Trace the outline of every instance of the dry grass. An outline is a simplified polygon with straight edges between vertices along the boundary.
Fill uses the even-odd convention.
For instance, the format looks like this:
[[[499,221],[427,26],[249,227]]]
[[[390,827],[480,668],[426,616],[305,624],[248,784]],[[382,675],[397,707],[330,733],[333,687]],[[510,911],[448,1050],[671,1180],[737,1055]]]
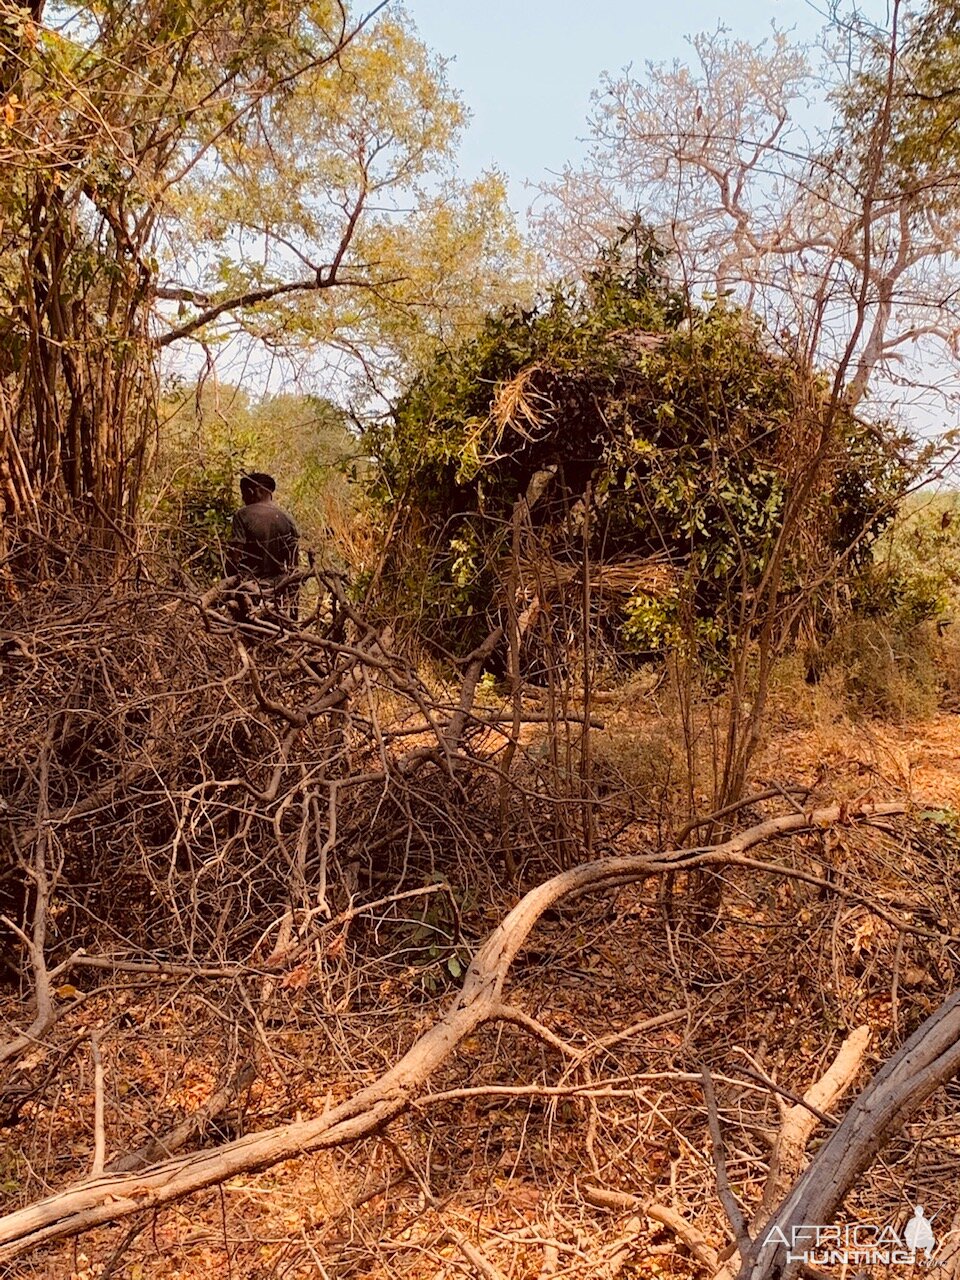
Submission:
[[[534,384],[542,369],[541,365],[534,363],[519,371],[516,375],[497,387],[492,400],[488,423],[494,428],[492,446],[496,448],[508,428],[526,440],[532,440],[543,426],[551,420],[551,406],[548,398],[537,392]]]
[[[679,572],[661,556],[627,557],[617,560],[607,560],[591,566],[590,577],[591,589],[599,595],[628,596],[636,592],[642,592],[655,596],[665,596],[675,588],[679,580]],[[521,582],[536,583],[546,595],[560,594],[572,587],[583,590],[583,567],[542,553],[535,562],[519,562]]]

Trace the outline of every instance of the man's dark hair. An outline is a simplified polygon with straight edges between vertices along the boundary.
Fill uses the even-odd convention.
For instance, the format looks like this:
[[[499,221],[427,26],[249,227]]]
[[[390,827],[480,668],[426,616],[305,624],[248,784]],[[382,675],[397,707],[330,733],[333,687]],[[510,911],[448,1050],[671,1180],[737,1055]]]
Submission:
[[[276,488],[276,482],[274,478],[266,473],[255,472],[244,474],[240,480],[240,488],[242,493],[249,492],[260,489],[272,494]]]

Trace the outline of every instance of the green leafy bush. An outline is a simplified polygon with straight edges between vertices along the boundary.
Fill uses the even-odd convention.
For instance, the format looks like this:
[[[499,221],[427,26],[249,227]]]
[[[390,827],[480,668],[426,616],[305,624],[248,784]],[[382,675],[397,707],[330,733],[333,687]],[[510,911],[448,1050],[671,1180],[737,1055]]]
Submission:
[[[167,546],[180,564],[196,582],[209,582],[223,575],[224,549],[230,535],[232,516],[238,505],[238,480],[243,468],[242,456],[228,451],[218,451],[189,463],[181,464],[173,474],[156,508],[156,517],[165,531]]]
[[[815,656],[811,669],[818,676],[830,669],[841,684],[850,712],[900,722],[929,716],[942,702],[955,707],[960,692],[960,644],[953,625],[960,587],[960,496],[954,492],[921,491],[904,500],[895,518],[874,543],[871,556],[850,584],[848,612]]]
[[[662,251],[636,226],[610,248],[599,268],[581,285],[556,286],[534,309],[508,309],[490,316],[479,335],[455,350],[443,349],[399,398],[390,419],[370,434],[368,445],[376,461],[375,496],[392,533],[380,586],[428,639],[447,649],[475,643],[502,614],[514,514],[534,490],[537,499],[524,508],[523,554],[538,558],[555,580],[570,579],[587,545],[593,565],[637,567],[636,582],[607,595],[604,618],[618,652],[647,651],[675,645],[681,625],[699,642],[722,649],[745,593],[754,589],[769,562],[799,465],[816,447],[827,390],[794,359],[771,348],[755,318],[721,300],[696,307],[670,284]],[[901,478],[900,463],[880,430],[841,410],[837,446],[824,458],[806,522],[788,555],[786,589],[845,550],[849,565],[860,563],[890,515]],[[680,618],[675,585],[680,578],[692,590],[693,614]],[[643,567],[657,565],[670,571],[651,584]]]

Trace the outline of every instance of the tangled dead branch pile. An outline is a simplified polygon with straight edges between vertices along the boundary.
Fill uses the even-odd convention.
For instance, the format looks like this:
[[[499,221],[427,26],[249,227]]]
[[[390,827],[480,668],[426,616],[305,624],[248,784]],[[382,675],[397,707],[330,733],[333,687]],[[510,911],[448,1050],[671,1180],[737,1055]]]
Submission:
[[[324,579],[314,611],[297,623],[263,605],[238,622],[214,598],[191,601],[131,583],[100,594],[77,592],[68,609],[37,598],[4,623],[5,928],[29,1013],[1,1044],[0,1123],[23,1144],[10,1214],[0,1221],[0,1257],[57,1261],[56,1240],[131,1218],[131,1232],[104,1248],[117,1257],[169,1204],[254,1171],[323,1151],[338,1198],[302,1239],[277,1246],[268,1275],[314,1274],[318,1247],[330,1274],[420,1274],[417,1259],[459,1257],[483,1275],[564,1268],[581,1279],[617,1275],[642,1254],[668,1246],[680,1270],[772,1277],[783,1260],[762,1252],[763,1229],[797,1209],[831,1213],[882,1145],[892,1141],[882,1175],[857,1188],[853,1210],[887,1213],[934,1168],[960,1168],[941,1119],[954,1103],[935,1092],[955,1074],[957,1001],[938,1002],[953,986],[956,840],[946,827],[894,819],[903,803],[788,812],[711,847],[648,852],[617,806],[595,802],[599,859],[559,869],[582,798],[525,768],[509,773],[491,740],[518,746],[517,726],[473,705],[484,652],[470,655],[459,691],[437,691],[393,649],[388,632],[355,613],[335,579]],[[528,893],[511,909],[495,863],[506,786],[511,838],[529,830]],[[868,1055],[887,1066],[804,1175],[806,1141],[868,1069]],[[716,926],[702,934],[682,901],[685,884],[706,868],[724,880]],[[537,1204],[536,1231],[506,1235],[489,1197],[501,1183]],[[64,1097],[78,1117],[54,1160],[43,1127],[61,1123]],[[216,1065],[188,1100],[174,1082],[207,1057]],[[135,1056],[156,1063],[162,1084],[136,1075]],[[821,1159],[831,1167],[832,1203],[817,1190]],[[88,1055],[93,1067],[71,1088],[63,1076]],[[475,1133],[469,1169],[461,1171],[464,1130]],[[452,1196],[480,1196],[458,1212]],[[363,1205],[385,1215],[365,1225]]]
[[[389,633],[358,621],[333,577],[324,581],[324,612],[333,600],[335,617],[295,624],[268,610],[240,624],[217,609],[213,598],[191,604],[149,589],[79,590],[72,599],[36,597],[3,620],[4,703],[2,757],[3,820],[14,855],[4,870],[4,912],[12,929],[24,895],[47,910],[56,897],[56,944],[88,947],[106,932],[141,956],[164,952],[209,965],[249,958],[272,946],[270,932],[293,912],[298,929],[344,905],[361,872],[369,876],[394,843],[433,841],[427,805],[410,800],[429,764],[454,788],[453,745],[444,734],[452,709],[438,704],[409,665],[390,649]],[[391,749],[415,733],[421,745],[405,754]]]

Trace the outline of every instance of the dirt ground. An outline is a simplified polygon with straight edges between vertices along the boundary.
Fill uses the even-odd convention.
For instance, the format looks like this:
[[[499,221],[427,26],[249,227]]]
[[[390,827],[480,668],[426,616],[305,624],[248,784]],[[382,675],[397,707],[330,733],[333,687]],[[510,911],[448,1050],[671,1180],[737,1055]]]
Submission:
[[[726,916],[712,929],[652,884],[593,898],[543,920],[515,963],[509,998],[583,1055],[576,1071],[543,1042],[514,1026],[489,1026],[470,1038],[430,1083],[431,1097],[378,1136],[346,1150],[316,1155],[241,1178],[172,1208],[38,1251],[5,1273],[34,1280],[301,1280],[455,1280],[609,1280],[703,1275],[690,1241],[641,1209],[653,1201],[679,1215],[705,1247],[722,1251],[731,1236],[718,1201],[703,1099],[691,1068],[706,1061],[716,1074],[721,1119],[730,1136],[729,1175],[742,1204],[755,1207],[763,1191],[771,1135],[782,1118],[774,1098],[742,1070],[758,1071],[800,1094],[823,1072],[852,1028],[869,1024],[873,1038],[860,1079],[955,985],[953,946],[900,935],[858,904],[796,882],[727,877]],[[462,948],[425,960],[410,941],[432,916],[386,916],[372,927],[332,935],[283,980],[268,1022],[246,1019],[243,992],[219,984],[100,976],[54,1038],[21,1065],[22,1100],[0,1129],[0,1193],[7,1212],[84,1175],[91,1161],[94,1086],[89,1037],[97,1031],[105,1062],[107,1157],[136,1147],[198,1109],[246,1053],[257,1057],[258,1080],[192,1144],[213,1143],[321,1112],[382,1072],[454,1000],[468,952],[518,899],[511,889],[481,875],[460,897]],[[960,890],[960,860],[951,811],[960,811],[960,716],[944,714],[909,725],[785,725],[769,738],[755,771],[758,779],[815,782],[819,796],[884,798],[905,793],[923,815],[875,831],[851,827],[781,842],[770,853],[786,865],[831,867],[901,904],[911,894],[913,916],[947,924]],[[936,1174],[926,1202],[939,1212],[960,1196],[960,1126],[956,1098],[942,1098],[901,1139],[849,1207],[852,1214],[891,1215],[924,1185],[924,1150]],[[639,1034],[630,1028],[667,1012],[677,1019]],[[1,1012],[15,1023],[23,1017],[10,997]],[[621,1202],[597,1202],[597,1189]]]
[[[757,771],[797,777],[821,776],[821,789],[840,795],[874,793],[891,794],[899,789],[919,805],[960,810],[960,715],[941,713],[925,721],[896,725],[872,721],[855,726],[847,724],[810,728],[781,728],[772,736],[757,765]]]

